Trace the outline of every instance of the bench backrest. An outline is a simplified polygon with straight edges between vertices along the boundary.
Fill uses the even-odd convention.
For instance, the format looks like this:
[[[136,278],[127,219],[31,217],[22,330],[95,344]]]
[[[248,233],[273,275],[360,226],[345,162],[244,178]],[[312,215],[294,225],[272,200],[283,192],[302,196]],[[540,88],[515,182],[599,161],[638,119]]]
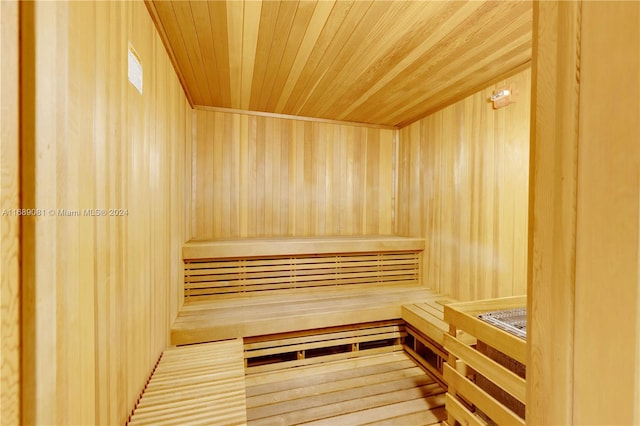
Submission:
[[[382,245],[379,239],[336,239],[322,239],[254,240],[253,245],[247,246],[247,240],[223,242],[218,241],[192,243],[183,250],[185,274],[184,293],[186,299],[263,294],[294,291],[298,289],[326,288],[333,286],[419,285],[421,257],[424,244],[423,240],[385,237]]]

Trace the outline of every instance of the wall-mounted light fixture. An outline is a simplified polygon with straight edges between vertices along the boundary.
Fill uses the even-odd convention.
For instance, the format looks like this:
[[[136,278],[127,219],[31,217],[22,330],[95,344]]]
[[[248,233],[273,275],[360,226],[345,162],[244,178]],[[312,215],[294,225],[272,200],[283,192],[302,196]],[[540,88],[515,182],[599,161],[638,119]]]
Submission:
[[[489,100],[493,103],[493,109],[496,109],[504,107],[514,102],[515,102],[515,92],[513,86],[507,86],[501,88],[494,91]]]
[[[508,89],[503,89],[495,93],[490,97],[490,101],[495,102],[501,99],[510,95],[511,93],[512,92]]]

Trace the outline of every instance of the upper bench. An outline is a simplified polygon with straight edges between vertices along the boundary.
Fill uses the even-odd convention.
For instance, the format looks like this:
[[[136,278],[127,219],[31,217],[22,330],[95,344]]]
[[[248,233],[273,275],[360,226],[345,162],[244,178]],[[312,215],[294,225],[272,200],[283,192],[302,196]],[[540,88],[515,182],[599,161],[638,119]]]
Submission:
[[[401,305],[423,300],[432,294],[421,284],[421,263],[424,241],[420,238],[388,236],[332,237],[191,241],[183,246],[183,256],[185,272],[184,303],[171,329],[172,343],[176,345],[345,325],[401,318]]]
[[[390,236],[337,236],[333,237],[297,237],[265,238],[222,240],[191,240],[183,245],[183,260],[186,260],[263,256],[277,256],[293,254],[301,255],[316,254],[349,253],[363,253],[393,251],[423,251],[425,246],[424,238]]]

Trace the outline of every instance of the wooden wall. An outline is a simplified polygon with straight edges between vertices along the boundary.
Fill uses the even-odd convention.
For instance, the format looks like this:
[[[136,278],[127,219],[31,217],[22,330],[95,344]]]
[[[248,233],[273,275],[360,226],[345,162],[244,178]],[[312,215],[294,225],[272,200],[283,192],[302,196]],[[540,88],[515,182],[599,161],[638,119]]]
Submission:
[[[217,111],[195,110],[193,123],[192,238],[199,239],[275,236],[356,235],[392,234],[394,230],[394,176],[395,130],[316,121],[309,121]]]
[[[42,209],[42,215],[24,217],[22,242],[23,292],[23,421],[28,424],[123,424],[159,355],[168,343],[169,326],[178,305],[180,247],[186,236],[185,192],[191,134],[191,110],[143,1],[130,2],[24,2],[21,6],[22,42],[22,207]],[[127,80],[127,51],[129,41],[138,53],[144,70],[142,95]],[[107,217],[86,217],[83,209],[107,209]],[[125,209],[124,216],[109,216],[109,209]],[[64,216],[61,210],[79,211],[80,216]]]
[[[577,226],[578,243],[576,252],[574,398],[574,423],[640,424],[640,384],[638,380],[640,363],[640,2],[584,3],[582,9],[582,42],[580,76],[581,80],[579,132]],[[597,370],[597,388],[585,376]],[[622,93],[620,97],[612,97],[611,93]]]
[[[6,212],[19,208],[19,87],[19,8],[18,1],[0,1],[0,50],[2,54],[0,58],[0,149],[1,153],[0,196],[2,214],[0,218],[1,223],[0,248],[1,261],[0,266],[0,425],[20,425],[20,287],[19,257],[20,217]]]
[[[534,131],[532,135],[532,163],[531,256],[529,270],[529,322],[528,333],[529,355],[527,377],[527,424],[579,424],[640,425],[640,120],[640,3],[636,2],[537,2],[534,6]]]
[[[451,296],[464,300],[524,294],[526,289],[530,104],[531,73],[528,69],[433,114],[400,130],[399,135],[398,220],[398,234],[423,237],[427,240],[424,259],[424,279],[427,285]],[[504,84],[512,84],[519,91],[516,103],[494,111],[489,100],[493,90]]]

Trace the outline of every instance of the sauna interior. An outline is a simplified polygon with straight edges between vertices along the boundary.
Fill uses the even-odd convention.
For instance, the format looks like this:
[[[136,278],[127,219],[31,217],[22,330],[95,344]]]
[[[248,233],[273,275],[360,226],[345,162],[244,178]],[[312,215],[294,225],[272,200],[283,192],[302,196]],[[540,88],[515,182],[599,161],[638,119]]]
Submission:
[[[638,425],[640,414],[640,2],[586,1],[82,1],[0,1],[1,87],[1,425],[275,424],[444,424]]]

